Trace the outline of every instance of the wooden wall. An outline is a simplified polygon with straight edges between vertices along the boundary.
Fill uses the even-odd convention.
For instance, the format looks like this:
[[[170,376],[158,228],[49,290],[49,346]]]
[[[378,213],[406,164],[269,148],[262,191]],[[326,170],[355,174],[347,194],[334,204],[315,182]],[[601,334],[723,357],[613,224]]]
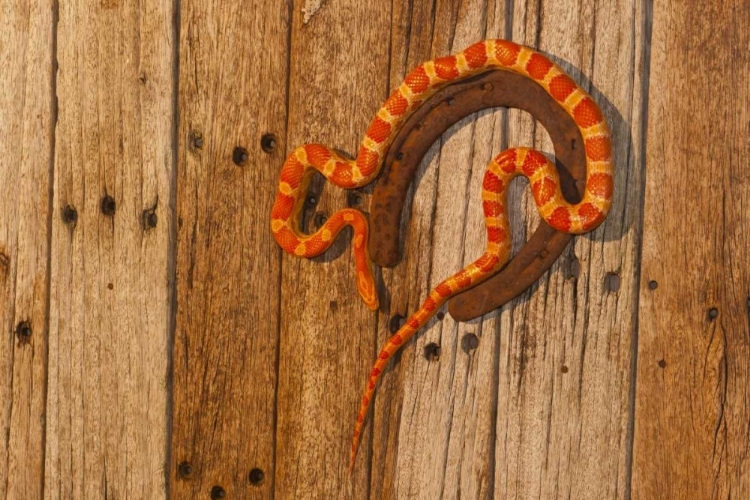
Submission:
[[[0,0],[0,326],[0,499],[321,498],[750,499],[750,54],[750,4],[747,0],[651,1],[322,0],[221,2],[140,0]],[[483,38],[508,38],[548,53],[599,101],[613,132],[617,190],[611,214],[599,230],[576,238],[550,272],[520,298],[479,320],[458,324],[446,313],[408,343],[383,378],[353,476],[347,471],[350,438],[366,376],[395,315],[408,315],[434,284],[480,255],[484,244],[479,198],[482,173],[490,158],[508,146],[533,146],[552,153],[549,137],[527,114],[487,110],[462,121],[443,136],[420,167],[418,186],[409,197],[405,255],[399,267],[380,272],[381,310],[372,314],[357,297],[347,238],[311,262],[282,254],[272,238],[268,221],[280,168],[288,150],[308,142],[320,142],[353,154],[374,112],[410,69],[425,60],[458,51]],[[539,221],[525,180],[511,186],[513,238],[518,249]],[[305,224],[351,203],[345,192],[316,180]],[[439,344],[440,356],[425,356],[425,345]],[[366,210],[371,190],[364,190],[359,206]]]

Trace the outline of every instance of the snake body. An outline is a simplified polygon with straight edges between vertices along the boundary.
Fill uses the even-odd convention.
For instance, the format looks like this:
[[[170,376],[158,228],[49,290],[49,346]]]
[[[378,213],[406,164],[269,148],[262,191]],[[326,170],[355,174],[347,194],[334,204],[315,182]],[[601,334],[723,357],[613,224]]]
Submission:
[[[532,79],[554,98],[576,123],[583,139],[586,158],[586,186],[580,203],[570,204],[562,196],[558,174],[554,164],[543,154],[530,148],[512,148],[501,153],[492,160],[484,174],[482,198],[487,234],[487,250],[475,261],[443,281],[432,290],[421,306],[387,342],[379,354],[369,377],[356,422],[351,450],[350,467],[354,465],[360,434],[377,382],[393,354],[418,331],[449,298],[485,280],[501,269],[510,258],[511,244],[506,205],[506,188],[512,179],[519,175],[527,176],[540,215],[549,225],[560,231],[577,234],[592,230],[604,220],[610,208],[613,191],[611,147],[609,130],[600,109],[588,93],[582,89],[559,67],[536,50],[505,40],[486,40],[472,45],[462,52],[423,63],[408,74],[404,81],[389,97],[370,123],[355,160],[346,159],[332,149],[320,144],[309,144],[296,148],[288,157],[281,170],[280,181],[271,217],[271,228],[277,242],[287,253],[306,258],[316,257],[327,249],[345,226],[353,227],[353,249],[359,293],[369,308],[378,309],[378,301],[368,249],[368,222],[363,213],[355,209],[343,209],[333,214],[314,234],[302,234],[298,225],[312,173],[319,170],[332,184],[349,189],[366,186],[379,174],[385,156],[400,127],[425,100],[450,83],[491,70],[511,71]]]

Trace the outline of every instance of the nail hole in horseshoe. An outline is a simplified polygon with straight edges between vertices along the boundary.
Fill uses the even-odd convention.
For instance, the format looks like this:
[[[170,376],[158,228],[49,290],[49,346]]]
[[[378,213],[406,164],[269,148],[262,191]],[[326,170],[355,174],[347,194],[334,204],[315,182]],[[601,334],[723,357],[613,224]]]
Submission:
[[[320,229],[325,223],[327,220],[327,216],[322,212],[317,212],[314,217],[314,224],[316,228],[316,229]]]

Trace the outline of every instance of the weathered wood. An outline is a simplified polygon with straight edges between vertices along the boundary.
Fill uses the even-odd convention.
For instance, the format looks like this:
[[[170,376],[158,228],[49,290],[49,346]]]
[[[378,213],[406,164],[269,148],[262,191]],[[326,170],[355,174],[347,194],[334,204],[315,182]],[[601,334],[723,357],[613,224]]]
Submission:
[[[44,417],[46,382],[47,323],[49,296],[49,247],[50,171],[52,156],[54,115],[52,75],[53,31],[52,2],[20,2],[2,0],[0,4],[0,164],[0,355],[0,458],[0,499],[38,499],[42,497],[44,449]]]
[[[56,131],[52,215],[50,328],[45,469],[45,498],[164,498],[166,491],[168,336],[170,321],[169,265],[174,231],[172,205],[174,164],[173,129],[175,106],[173,3],[156,0],[109,2],[60,2],[57,30],[57,58],[56,87],[59,112]]]
[[[435,11],[420,3],[395,8],[393,24],[408,23],[412,34],[431,41],[415,39],[393,42],[393,67],[398,68],[403,53],[415,58],[404,65],[406,71],[420,61],[459,50],[478,39],[511,34],[514,39],[549,52],[585,87],[590,76],[594,81],[593,95],[601,102],[614,133],[618,191],[609,221],[592,235],[576,239],[567,256],[533,290],[504,310],[474,322],[456,324],[449,316],[434,322],[410,344],[378,390],[372,498],[498,497],[529,496],[540,497],[623,498],[627,491],[631,402],[630,390],[638,233],[639,193],[622,186],[640,185],[642,165],[638,152],[641,122],[641,73],[636,70],[642,52],[642,13],[631,6],[623,9],[634,17],[621,17],[621,6],[598,6],[596,24],[591,24],[593,10],[577,12],[571,6],[543,2],[538,12],[521,2],[512,14],[477,2],[455,6],[436,4]],[[432,162],[424,166],[414,198],[406,239],[406,258],[399,268],[382,273],[393,299],[389,314],[411,314],[430,286],[478,256],[485,244],[479,197],[482,173],[489,160],[507,145],[537,145],[552,152],[547,135],[519,113],[512,113],[508,123],[503,112],[481,113],[448,131]],[[525,214],[512,216],[516,249],[539,220],[523,181],[513,185],[510,205]],[[427,361],[424,354],[431,342],[442,347],[439,361]],[[387,316],[381,322],[380,343],[387,337]],[[392,87],[403,78],[403,72],[393,77]],[[570,36],[571,24],[582,35]],[[616,110],[628,113],[625,121]]]
[[[501,346],[497,427],[495,493],[496,497],[531,496],[542,498],[627,498],[628,492],[630,447],[633,403],[631,394],[635,333],[634,312],[637,294],[637,265],[642,197],[643,162],[641,156],[643,117],[643,64],[645,14],[639,3],[622,4],[541,2],[536,9],[531,3],[515,5],[511,37],[549,52],[599,102],[612,130],[616,191],[612,209],[605,223],[593,233],[575,239],[567,259],[561,259],[546,280],[542,280],[526,300],[520,300],[501,321]],[[510,114],[509,144],[532,142],[549,151],[549,141],[528,119]],[[536,217],[533,201],[526,191],[518,202]]]
[[[654,4],[651,73],[650,77],[646,193],[640,294],[633,481],[633,498],[654,499],[680,498],[727,499],[750,498],[750,397],[750,150],[750,88],[747,81],[750,74],[750,3],[743,1]]]
[[[353,480],[349,475],[348,466],[352,432],[370,364],[375,354],[375,316],[363,303],[357,293],[349,242],[351,231],[347,229],[327,253],[310,261],[286,255],[283,259],[277,450],[277,498],[366,498],[368,481],[367,446],[362,448]],[[388,45],[385,36],[389,30],[389,4],[346,0],[324,4],[305,23],[302,2],[295,2],[293,16],[288,120],[287,151],[305,143],[318,142],[355,155],[368,123],[387,95]],[[328,215],[346,206],[347,192],[327,185],[321,194],[322,184],[313,185],[317,203],[307,214],[307,228],[312,229],[316,212]],[[369,431],[363,436],[366,443],[369,439]]]
[[[223,488],[227,498],[272,498],[274,486],[274,429],[276,414],[276,383],[280,290],[280,251],[271,234],[269,216],[284,155],[289,8],[284,2],[181,2],[178,183],[177,306],[173,387],[174,397],[170,495],[174,498],[209,498],[213,487]],[[275,134],[275,146],[270,154],[262,150],[261,137],[267,133]],[[187,479],[178,469],[181,463],[189,463],[193,471]]]

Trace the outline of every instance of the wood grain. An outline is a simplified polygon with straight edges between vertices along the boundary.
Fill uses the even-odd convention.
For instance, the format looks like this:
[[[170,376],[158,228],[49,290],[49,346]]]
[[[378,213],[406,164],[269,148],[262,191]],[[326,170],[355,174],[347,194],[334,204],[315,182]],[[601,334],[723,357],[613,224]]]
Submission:
[[[274,489],[274,430],[276,414],[277,359],[279,318],[280,251],[271,235],[269,217],[284,154],[289,8],[282,2],[256,2],[182,2],[180,24],[180,112],[178,178],[177,311],[174,357],[174,400],[170,494],[174,498],[209,498],[214,487],[222,488],[228,498],[272,498]],[[269,154],[261,149],[261,137],[268,132],[276,135],[276,148]],[[192,465],[193,474],[187,479],[177,472],[182,462]],[[233,161],[236,147],[245,148],[247,160],[238,155],[240,166]],[[255,469],[254,482],[248,476]]]
[[[49,292],[50,173],[52,158],[54,115],[52,70],[53,34],[52,2],[16,2],[2,0],[0,4],[0,124],[0,332],[0,430],[0,499],[42,499],[44,448],[44,422],[46,379],[47,323]]]
[[[169,269],[172,228],[174,88],[174,53],[173,6],[169,1],[60,2],[57,30],[57,61],[56,84],[59,112],[56,128],[52,222],[51,292],[45,471],[45,498],[164,498],[166,493],[168,339],[170,319]]]
[[[750,498],[750,193],[750,89],[747,83],[750,72],[750,57],[746,49],[750,44],[750,5],[747,1],[708,2],[690,9],[686,3],[654,4],[648,131],[646,196],[640,294],[633,483],[633,498],[655,499],[678,498],[724,499]]]
[[[362,391],[375,353],[375,316],[359,298],[355,284],[355,274],[349,243],[352,231],[346,230],[330,250],[320,257],[310,261],[287,255],[283,257],[277,446],[277,498],[367,498],[369,447],[363,447],[354,477],[350,478],[348,468],[351,439]],[[326,3],[304,24],[302,2],[294,2],[289,93],[287,151],[305,143],[318,142],[354,155],[370,120],[387,95],[388,46],[383,37],[389,30],[389,4],[344,0]],[[309,231],[315,223],[315,212],[328,215],[346,206],[347,192],[318,182],[313,187],[316,204],[308,211],[306,222]],[[369,440],[369,432],[363,436],[366,444]]]
[[[457,325],[449,316],[434,322],[406,348],[382,384],[377,404],[381,427],[376,430],[372,498],[498,497],[549,498],[625,498],[627,490],[632,399],[630,390],[635,327],[632,314],[636,296],[636,263],[642,163],[636,144],[640,141],[643,72],[635,70],[642,61],[643,12],[633,6],[623,8],[633,16],[619,17],[621,6],[600,6],[595,13],[607,22],[608,31],[590,22],[592,12],[550,2],[534,7],[520,2],[513,12],[479,2],[431,6],[416,2],[394,10],[394,24],[410,23],[401,46],[394,40],[393,67],[399,67],[399,54],[413,54],[432,46],[411,64],[459,50],[482,37],[508,37],[548,52],[599,99],[613,129],[618,186],[627,186],[618,192],[609,221],[592,235],[578,238],[568,253],[530,293],[482,320]],[[412,205],[404,262],[384,278],[393,296],[390,313],[408,314],[433,284],[478,256],[484,245],[479,196],[482,172],[490,158],[509,145],[537,146],[551,153],[551,142],[530,118],[518,112],[482,112],[446,133],[431,162],[425,163]],[[520,246],[539,218],[522,181],[513,185],[509,204],[524,214],[512,216],[515,248]],[[423,354],[430,343],[441,346],[439,361],[428,361]],[[389,333],[381,326],[381,343]],[[571,22],[580,35],[570,35]],[[595,79],[594,89],[583,74]],[[434,18],[432,29],[423,27]]]

